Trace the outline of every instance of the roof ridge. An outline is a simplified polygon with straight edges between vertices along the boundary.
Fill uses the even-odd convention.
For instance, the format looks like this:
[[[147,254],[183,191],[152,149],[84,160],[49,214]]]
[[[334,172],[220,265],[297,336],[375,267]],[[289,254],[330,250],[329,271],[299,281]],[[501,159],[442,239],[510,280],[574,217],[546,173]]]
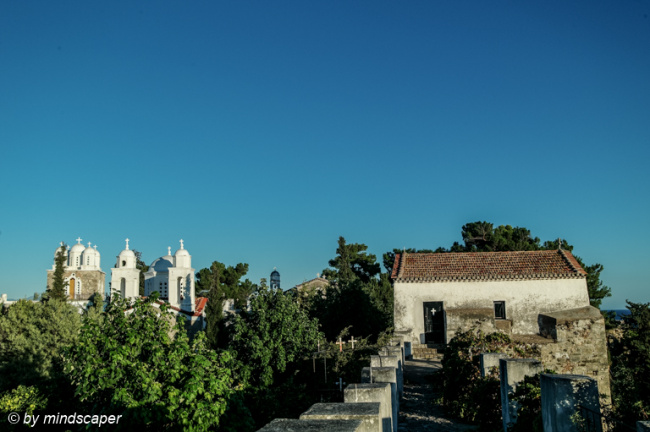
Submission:
[[[571,251],[566,251],[561,248],[557,250],[563,258],[574,271],[578,274],[586,274],[586,271],[581,267],[579,267],[579,264],[575,258],[570,252]],[[571,255],[570,259],[568,255],[567,257],[567,253]],[[575,265],[578,264],[578,266]]]
[[[398,270],[397,278],[399,278],[402,276],[404,265],[405,260],[407,254],[405,249],[403,252],[404,253],[400,255],[400,260]]]

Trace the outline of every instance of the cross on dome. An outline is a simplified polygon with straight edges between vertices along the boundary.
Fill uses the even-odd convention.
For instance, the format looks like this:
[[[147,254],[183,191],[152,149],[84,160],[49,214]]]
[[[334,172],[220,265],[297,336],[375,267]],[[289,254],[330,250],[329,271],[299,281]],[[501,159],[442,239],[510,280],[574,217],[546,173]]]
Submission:
[[[168,255],[171,255],[171,248],[172,247],[168,246]]]
[[[75,240],[79,243],[77,244],[81,244],[82,239],[79,237]]]
[[[97,250],[97,245],[94,245],[94,249]]]
[[[184,242],[182,238],[180,241],[180,249],[184,249]]]
[[[91,242],[88,242],[88,246],[90,249],[91,245]]]
[[[126,248],[124,249],[129,250],[129,240],[128,238],[124,241],[126,241]]]

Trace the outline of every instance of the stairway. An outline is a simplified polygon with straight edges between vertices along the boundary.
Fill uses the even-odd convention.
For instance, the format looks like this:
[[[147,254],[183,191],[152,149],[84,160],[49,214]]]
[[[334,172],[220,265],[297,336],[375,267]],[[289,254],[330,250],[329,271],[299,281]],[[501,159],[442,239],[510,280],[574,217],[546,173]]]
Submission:
[[[440,360],[443,354],[437,351],[444,351],[444,345],[434,344],[412,344],[412,358],[422,360]]]

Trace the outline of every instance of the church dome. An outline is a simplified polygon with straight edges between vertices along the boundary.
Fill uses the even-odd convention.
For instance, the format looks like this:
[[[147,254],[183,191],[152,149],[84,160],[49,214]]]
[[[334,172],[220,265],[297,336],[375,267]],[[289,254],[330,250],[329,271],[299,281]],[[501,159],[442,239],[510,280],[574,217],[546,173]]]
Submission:
[[[176,257],[185,256],[189,256],[189,252],[188,251],[184,249],[184,242],[181,238],[180,243],[180,249],[179,249],[176,251],[174,256]]]
[[[134,252],[129,249],[129,240],[128,238],[125,240],[126,244],[125,249],[121,251],[117,258],[117,268],[136,268],[136,257]]]
[[[97,251],[91,247],[90,246],[90,242],[88,247],[84,249],[84,257],[93,256],[97,255]]]
[[[56,258],[58,254],[61,250],[61,246],[57,247],[54,253],[54,257]],[[68,249],[66,248],[64,248],[64,253],[63,251],[64,256],[68,256]]]
[[[70,250],[70,254],[74,254],[77,253],[79,254],[83,253],[85,249],[83,245],[79,243],[76,243]]]
[[[184,249],[184,243],[182,239],[180,241],[180,248],[175,252],[174,259],[175,267],[182,268],[187,268],[191,267],[191,257],[188,251]]]
[[[153,270],[157,272],[167,272],[169,268],[173,266],[173,263],[166,257],[160,257],[153,262],[150,267],[150,270]]]
[[[133,251],[128,249],[127,249],[120,251],[119,257],[122,258],[132,257],[135,258],[135,255]]]

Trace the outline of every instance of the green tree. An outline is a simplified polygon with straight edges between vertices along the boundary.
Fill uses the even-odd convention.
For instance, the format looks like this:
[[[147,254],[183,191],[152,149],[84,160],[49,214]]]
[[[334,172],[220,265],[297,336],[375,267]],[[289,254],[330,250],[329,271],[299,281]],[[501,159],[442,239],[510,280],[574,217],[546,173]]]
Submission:
[[[309,314],[318,318],[328,339],[336,337],[345,327],[352,327],[351,333],[358,337],[376,337],[387,328],[392,326],[392,287],[387,277],[379,277],[381,268],[374,254],[367,254],[367,245],[354,243],[348,245],[344,238],[340,236],[338,243],[337,254],[335,258],[329,261],[330,268],[323,270],[323,276],[330,280],[332,285],[327,291],[325,298],[315,297]]]
[[[331,268],[324,269],[322,273],[324,277],[343,288],[352,283],[355,279],[359,279],[363,283],[367,283],[378,274],[380,273],[380,267],[376,260],[376,255],[366,253],[367,246],[363,244],[346,244],[346,240],[341,236],[338,241],[337,256],[328,262]]]
[[[64,350],[76,342],[81,324],[80,314],[74,306],[65,301],[51,299],[46,302],[36,302],[21,300],[6,309],[0,317],[0,391],[3,409],[19,406],[24,407],[19,410],[13,409],[9,411],[20,412],[47,408],[54,411],[64,409],[74,397],[74,393],[63,371]],[[1,422],[7,418],[3,415],[0,421],[0,429],[5,429]]]
[[[60,248],[55,257],[55,269],[53,274],[52,285],[46,298],[51,298],[59,300],[66,300],[68,297],[66,290],[68,283],[64,281],[64,276],[65,266],[67,258],[66,253],[66,245],[62,243]]]
[[[69,349],[66,357],[65,370],[75,388],[75,392],[85,411],[90,414],[122,414],[123,418],[120,423],[120,428],[131,430],[135,424],[147,430],[176,430],[201,431],[216,426],[225,411],[232,393],[231,358],[228,352],[218,353],[209,348],[201,331],[191,343],[184,329],[182,319],[177,322],[167,305],[154,306],[157,294],[145,299],[136,299],[134,303],[115,297],[107,307],[103,320],[86,319],[78,342]]]
[[[81,321],[80,315],[74,306],[64,301],[51,299],[47,302],[34,302],[26,300],[20,300],[7,309],[0,317],[0,390],[8,390],[20,384],[46,386],[60,374],[63,349],[77,342]]]
[[[251,297],[250,310],[244,310],[234,318],[232,347],[237,353],[238,360],[242,361],[242,373],[243,381],[256,388],[266,388],[271,386],[281,374],[289,370],[294,363],[316,351],[318,342],[323,336],[318,329],[318,320],[310,318],[306,311],[299,306],[290,295],[281,290],[268,288],[263,283]]]
[[[136,259],[136,268],[140,270],[139,283],[139,295],[144,297],[145,293],[144,285],[145,287],[145,277],[144,273],[149,270],[149,266],[141,259],[142,253],[134,249],[133,251],[135,255]]]
[[[228,336],[225,332],[225,325],[223,313],[224,300],[234,299],[235,308],[240,309],[246,307],[247,301],[255,286],[249,279],[241,280],[248,272],[249,264],[239,263],[235,266],[228,266],[215,260],[210,267],[199,270],[196,274],[196,291],[208,297],[208,302],[206,306],[206,334],[211,347],[226,347],[228,340]]]
[[[625,421],[632,424],[636,421],[650,419],[650,303],[634,303],[627,300],[627,306],[631,314],[626,316],[621,328],[623,336],[618,344],[610,345],[610,352],[612,359],[611,371],[612,377],[612,399],[618,415]]]

